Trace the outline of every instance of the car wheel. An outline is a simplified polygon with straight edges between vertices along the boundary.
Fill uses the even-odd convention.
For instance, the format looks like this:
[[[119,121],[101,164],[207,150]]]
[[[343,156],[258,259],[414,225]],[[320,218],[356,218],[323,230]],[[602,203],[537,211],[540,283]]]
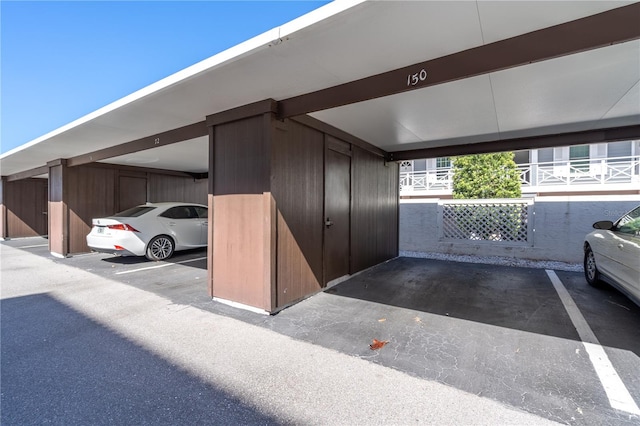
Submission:
[[[173,240],[169,237],[164,235],[160,235],[153,238],[149,243],[147,247],[146,253],[146,257],[150,260],[158,261],[168,259],[173,255],[174,251],[174,244]]]
[[[587,246],[585,250],[584,261],[584,271],[586,280],[590,286],[599,287],[601,286],[600,273],[597,268],[594,254],[590,246]]]

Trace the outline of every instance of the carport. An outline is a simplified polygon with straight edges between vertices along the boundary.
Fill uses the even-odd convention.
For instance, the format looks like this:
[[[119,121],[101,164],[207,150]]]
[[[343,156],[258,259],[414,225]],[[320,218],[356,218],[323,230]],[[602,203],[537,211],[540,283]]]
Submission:
[[[48,228],[50,251],[62,256],[85,250],[82,243],[92,217],[114,213],[129,203],[175,199],[200,202],[206,194],[209,207],[208,283],[210,296],[272,313],[340,279],[398,255],[398,160],[623,140],[640,137],[640,4],[629,2],[335,2],[181,71],[0,157],[2,168],[2,237],[9,237],[9,211],[22,220],[29,210],[15,194],[17,181],[44,175],[48,177]]]

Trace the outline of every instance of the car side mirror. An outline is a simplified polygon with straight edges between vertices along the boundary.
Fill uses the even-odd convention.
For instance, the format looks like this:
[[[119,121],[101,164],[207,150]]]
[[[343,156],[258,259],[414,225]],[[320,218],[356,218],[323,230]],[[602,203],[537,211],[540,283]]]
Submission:
[[[596,229],[610,230],[612,229],[614,224],[612,223],[614,222],[606,220],[604,221],[599,221],[593,224],[593,228]]]

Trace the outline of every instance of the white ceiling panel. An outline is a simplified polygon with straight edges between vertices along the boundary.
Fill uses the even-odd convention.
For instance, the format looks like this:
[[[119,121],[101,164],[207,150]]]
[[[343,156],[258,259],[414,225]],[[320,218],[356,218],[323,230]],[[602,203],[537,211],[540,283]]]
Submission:
[[[635,116],[637,117],[640,106],[640,80],[633,85],[633,87],[605,114],[604,118],[606,119],[618,117]],[[638,118],[636,122],[640,122]]]
[[[336,84],[361,78],[442,56],[483,44],[475,1],[383,1],[365,3],[342,14],[339,19],[328,21],[291,36],[282,45],[290,44],[296,58],[304,60],[337,77]]]
[[[208,170],[208,137],[201,137],[195,139],[129,154],[101,161],[103,163],[146,167],[150,168],[180,171],[192,173],[206,173]]]
[[[563,1],[488,1],[480,0],[477,5],[482,26],[484,43],[490,43],[566,22],[582,18],[633,3],[633,1],[577,1],[573,0]]]
[[[498,130],[489,77],[480,76],[423,89],[319,112],[311,115],[325,121],[386,150],[392,151],[406,149],[422,148],[431,146],[430,141],[477,135],[495,134]]]
[[[612,108],[620,102],[640,78],[640,69],[637,65],[640,58],[640,42],[634,41],[617,45],[498,72],[491,75],[500,132],[506,132],[523,129],[552,126],[564,123],[596,122],[609,114],[609,118],[613,117]],[[621,107],[617,110],[625,115],[640,114],[640,100],[636,99],[635,109],[631,98],[625,111]]]

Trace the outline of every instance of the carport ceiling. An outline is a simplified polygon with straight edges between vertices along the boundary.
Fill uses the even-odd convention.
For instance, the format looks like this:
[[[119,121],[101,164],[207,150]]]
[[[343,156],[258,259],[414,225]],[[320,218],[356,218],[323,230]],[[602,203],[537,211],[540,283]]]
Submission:
[[[463,1],[369,2],[350,1],[332,3],[173,75],[0,157],[3,176],[42,166],[53,159],[74,157],[202,121],[208,115],[269,98],[281,101],[532,32],[628,5],[635,2],[607,1]],[[310,115],[391,152],[623,126],[640,124],[640,41],[636,38],[629,41],[444,83],[420,89],[313,112]],[[143,151],[101,161],[195,172],[207,171],[204,139],[194,139],[174,147]]]

